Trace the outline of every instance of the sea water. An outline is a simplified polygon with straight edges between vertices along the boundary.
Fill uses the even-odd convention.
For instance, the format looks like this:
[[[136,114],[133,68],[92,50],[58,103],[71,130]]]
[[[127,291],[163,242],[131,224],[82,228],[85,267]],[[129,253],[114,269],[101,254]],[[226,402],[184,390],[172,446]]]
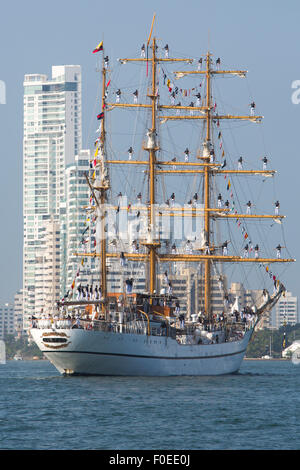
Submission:
[[[49,362],[45,361],[9,361],[4,365],[0,365],[0,449],[12,450],[89,450],[121,449],[152,450],[158,449],[189,450],[300,449],[300,366],[287,361],[244,361],[238,374],[215,377],[178,377],[160,378],[138,377],[62,377]]]

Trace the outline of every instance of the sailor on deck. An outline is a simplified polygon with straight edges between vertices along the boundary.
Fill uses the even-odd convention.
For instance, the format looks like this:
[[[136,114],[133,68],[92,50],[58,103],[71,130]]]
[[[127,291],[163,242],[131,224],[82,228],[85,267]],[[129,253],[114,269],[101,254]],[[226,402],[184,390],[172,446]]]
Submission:
[[[98,288],[96,285],[94,292],[94,300],[98,300],[99,299],[99,295]]]
[[[133,279],[133,278],[129,279],[128,279],[125,281],[126,285],[126,292],[128,293],[132,293]]]
[[[180,324],[180,328],[183,329],[184,329],[185,323],[185,319],[184,314],[180,314],[179,316]]]
[[[186,251],[188,254],[192,254],[192,245],[190,241],[191,240],[187,240],[186,247]]]
[[[82,297],[82,289],[81,284],[80,284],[77,289],[77,300],[80,300]]]

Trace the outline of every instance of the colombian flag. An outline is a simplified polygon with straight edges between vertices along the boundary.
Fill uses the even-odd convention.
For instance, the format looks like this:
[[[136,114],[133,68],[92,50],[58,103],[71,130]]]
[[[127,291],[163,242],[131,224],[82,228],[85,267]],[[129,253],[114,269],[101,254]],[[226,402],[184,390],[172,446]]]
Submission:
[[[93,53],[99,52],[99,51],[103,50],[103,41],[101,41],[98,45],[93,51]]]

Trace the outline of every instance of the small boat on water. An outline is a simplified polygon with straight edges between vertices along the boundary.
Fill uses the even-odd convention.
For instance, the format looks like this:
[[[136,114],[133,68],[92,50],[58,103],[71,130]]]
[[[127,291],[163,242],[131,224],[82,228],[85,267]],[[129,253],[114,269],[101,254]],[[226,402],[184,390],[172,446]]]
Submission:
[[[23,359],[22,355],[19,353],[18,353],[14,355],[13,359],[17,361],[22,361]]]
[[[6,348],[4,340],[0,340],[0,364],[6,364]]]

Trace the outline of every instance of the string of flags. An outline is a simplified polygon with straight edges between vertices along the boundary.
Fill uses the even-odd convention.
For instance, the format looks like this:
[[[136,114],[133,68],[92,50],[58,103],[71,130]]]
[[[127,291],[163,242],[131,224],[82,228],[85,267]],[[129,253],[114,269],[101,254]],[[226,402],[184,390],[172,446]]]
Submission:
[[[95,235],[96,229],[92,227],[97,218],[96,216],[87,215],[85,222],[86,227],[81,234],[81,245],[87,248],[87,245],[90,239],[86,234],[90,228],[90,234]],[[90,176],[93,182],[95,180],[96,174],[97,158],[101,142],[101,137],[99,136],[94,143],[95,147],[94,157],[90,164]],[[80,262],[77,267],[75,276],[70,286],[72,294],[75,287],[76,281],[80,274],[80,268],[83,267],[86,261],[86,257],[83,255]],[[92,193],[90,193],[89,202],[91,207],[95,206],[95,201]],[[103,41],[94,49],[93,53],[103,50]],[[103,109],[102,112],[97,115],[97,119],[99,120],[103,119],[104,115]],[[94,237],[94,248],[96,248],[96,240]],[[109,87],[110,80],[107,85]]]
[[[237,216],[236,221],[237,227],[241,229],[244,240],[246,240],[250,248],[250,252],[254,250],[253,245],[246,228],[239,218]],[[225,173],[224,178],[227,182],[226,188],[229,193],[232,202],[230,210],[232,213],[237,214],[238,212],[235,206],[234,196],[231,187],[232,187],[231,182],[229,177],[227,180],[227,176]],[[274,282],[274,286],[277,287],[280,285],[280,282],[276,275],[271,271],[269,266],[264,266],[261,262],[258,267],[263,267],[271,280]],[[218,134],[218,139],[220,142],[219,146],[222,151],[221,155],[224,160],[222,162],[226,164],[224,147],[223,146],[222,134],[220,130]],[[226,207],[229,208],[229,204],[226,204]]]

